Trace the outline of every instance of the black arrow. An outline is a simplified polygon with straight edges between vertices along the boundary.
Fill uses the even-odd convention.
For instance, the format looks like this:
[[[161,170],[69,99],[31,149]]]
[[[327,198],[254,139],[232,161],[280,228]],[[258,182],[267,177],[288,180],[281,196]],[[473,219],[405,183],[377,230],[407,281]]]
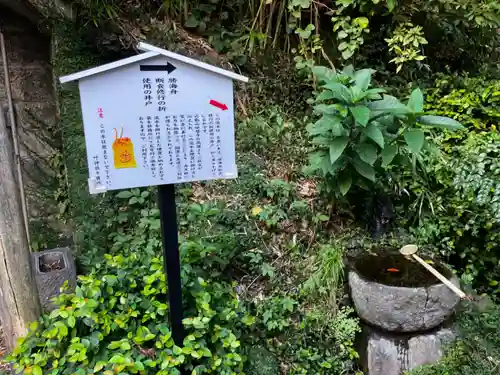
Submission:
[[[140,71],[167,71],[168,73],[169,74],[173,72],[176,68],[174,65],[169,62],[165,65],[140,65]]]

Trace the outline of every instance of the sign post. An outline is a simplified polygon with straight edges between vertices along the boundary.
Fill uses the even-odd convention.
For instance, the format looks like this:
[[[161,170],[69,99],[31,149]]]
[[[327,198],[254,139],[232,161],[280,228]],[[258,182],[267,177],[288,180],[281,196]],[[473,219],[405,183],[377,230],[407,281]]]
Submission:
[[[158,192],[163,249],[163,253],[164,269],[168,287],[168,295],[171,327],[173,340],[177,346],[183,347],[184,334],[182,322],[183,316],[181,277],[180,258],[179,254],[178,233],[176,208],[175,199],[175,184],[168,184],[158,186]]]
[[[235,159],[234,131],[233,80],[247,82],[248,78],[148,44],[140,43],[139,49],[147,52],[108,64],[60,78],[61,83],[79,81],[89,175],[89,190],[92,195],[112,190],[152,186],[158,186],[158,191],[163,249],[164,267],[168,289],[168,297],[172,335],[176,345],[183,346],[183,324],[182,286],[175,198],[175,184],[195,181],[237,178],[237,169]]]

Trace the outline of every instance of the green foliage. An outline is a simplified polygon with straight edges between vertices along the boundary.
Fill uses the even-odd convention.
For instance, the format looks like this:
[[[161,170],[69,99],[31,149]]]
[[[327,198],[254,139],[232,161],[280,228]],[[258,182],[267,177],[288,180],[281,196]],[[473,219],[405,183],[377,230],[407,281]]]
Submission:
[[[453,155],[436,160],[437,164],[433,182],[427,188],[433,190],[439,197],[439,204],[435,205],[433,213],[425,216],[415,233],[421,242],[430,243],[457,268],[465,282],[470,283],[481,290],[496,295],[500,292],[498,285],[500,278],[499,257],[496,251],[500,245],[499,229],[500,221],[498,201],[499,197],[500,166],[498,161],[500,153],[500,136],[495,132],[477,134],[471,133],[465,144],[453,147]]]
[[[245,368],[245,374],[250,375],[280,375],[281,373],[280,365],[276,357],[263,347],[251,348],[248,357],[247,364]]]
[[[456,18],[458,22],[469,23],[475,27],[497,28],[500,24],[500,6],[497,2],[491,1],[473,0],[475,1],[459,0],[435,0],[430,2],[423,8],[426,10],[432,8],[449,12],[448,17]]]
[[[364,43],[363,33],[368,33],[371,31],[368,29],[369,21],[367,17],[358,17],[353,19],[349,16],[342,16],[340,13],[338,16],[332,17],[333,31],[337,33],[337,39],[339,40],[338,49],[341,53],[342,59],[347,60],[351,58],[354,54]]]
[[[391,38],[385,39],[389,47],[389,51],[397,56],[390,61],[397,66],[396,72],[398,73],[403,67],[406,64],[413,61],[421,61],[426,58],[422,54],[422,46],[428,43],[423,34],[421,26],[415,26],[409,22],[402,25],[399,25],[394,32]]]
[[[442,76],[436,79],[435,87],[427,91],[427,98],[426,108],[436,114],[450,117],[459,121],[470,130],[477,131],[482,131],[486,130],[497,131],[500,120],[500,80],[488,80],[482,77]],[[465,133],[463,133],[451,138],[451,142],[456,137],[464,138]]]
[[[268,343],[274,342],[267,348],[279,357],[284,365],[288,369],[287,373],[293,375],[319,374],[324,375],[335,373],[350,372],[354,373],[353,360],[357,359],[358,355],[354,348],[354,335],[360,330],[358,319],[351,316],[354,310],[348,308],[343,308],[333,315],[328,306],[324,309],[317,306],[313,308],[304,308],[294,299],[284,296],[268,298],[258,305],[256,325],[264,327],[265,334],[268,338]],[[294,341],[294,337],[300,339]]]
[[[311,273],[310,277],[305,282],[303,285],[303,291],[308,294],[313,296],[322,295],[326,295],[329,299],[330,305],[334,310],[336,307],[336,297],[342,285],[344,273],[343,256],[343,249],[339,246],[335,244],[333,245],[321,245],[317,256],[314,256]]]
[[[98,64],[100,60],[85,36],[89,30],[102,35],[91,24],[111,26],[128,32],[116,38],[129,47],[131,29],[132,38],[148,36],[149,20],[171,26],[168,32],[176,35],[179,25],[190,31],[182,43],[190,54],[206,54],[206,44],[191,33],[205,37],[212,46],[252,77],[252,83],[237,92],[239,112],[238,133],[239,180],[181,185],[178,200],[186,316],[185,326],[191,338],[177,349],[168,334],[165,280],[161,270],[159,220],[154,189],[135,189],[97,198],[88,196],[77,87],[66,87],[59,92],[69,186],[69,205],[61,205],[74,222],[80,262],[91,273],[81,279],[77,293],[60,298],[60,308],[51,316],[46,316],[18,349],[15,360],[30,373],[53,373],[54,366],[64,373],[172,373],[182,369],[224,374],[243,373],[245,355],[260,357],[245,346],[250,343],[260,345],[272,354],[246,367],[248,374],[353,374],[357,357],[353,343],[360,324],[351,311],[337,303],[343,281],[342,244],[329,242],[333,234],[352,227],[339,208],[327,206],[317,195],[316,180],[300,173],[297,168],[304,164],[304,155],[314,148],[309,169],[320,175],[331,193],[338,198],[377,186],[399,198],[401,218],[417,237],[456,267],[463,279],[495,295],[499,293],[498,212],[498,82],[479,78],[443,78],[427,94],[427,102],[418,88],[404,101],[397,98],[415,84],[404,79],[413,76],[424,88],[431,72],[479,67],[485,61],[495,65],[498,54],[498,3],[479,0],[386,1],[368,0],[309,1],[171,0],[158,2],[79,0],[76,6],[86,29],[81,33],[66,29],[56,47],[57,76]],[[386,91],[371,86],[372,69],[336,71],[333,67],[346,60],[378,67],[384,82],[398,82]],[[314,102],[315,123],[306,127],[313,145],[307,145],[304,129],[299,125],[310,120],[301,113],[312,90],[316,90]],[[489,130],[491,134],[475,134],[463,145],[467,131],[434,133],[434,128],[453,130],[460,128],[459,122],[474,130]],[[397,77],[387,71],[391,61],[406,74]],[[235,296],[231,277],[241,281]],[[295,54],[296,72],[290,63],[289,52]],[[248,301],[255,319],[245,311]],[[331,70],[316,64],[330,64]]]
[[[500,341],[498,333],[498,326],[500,323],[500,306],[489,304],[485,306],[481,301],[477,306],[470,304],[459,316],[459,330],[460,338],[452,347],[447,350],[443,359],[437,364],[424,366],[412,371],[410,375],[490,375],[497,374],[500,363],[498,359],[500,355]]]
[[[91,22],[96,26],[100,26],[104,22],[111,20],[117,20],[119,15],[119,5],[117,1],[113,0],[79,0],[76,5],[80,7],[80,17],[81,17]]]
[[[232,286],[221,282],[209,282],[193,276],[189,269],[184,269],[185,318],[183,322],[187,334],[182,347],[175,346],[168,324],[167,288],[161,258],[152,258],[144,254],[138,255],[133,253],[128,256],[116,256],[106,255],[106,263],[88,276],[81,276],[75,293],[61,295],[57,300],[58,309],[42,317],[39,323],[34,323],[27,337],[22,340],[12,355],[17,371],[34,372],[41,371],[48,374],[90,374],[101,371],[105,373],[111,372],[179,374],[182,368],[197,374],[209,373],[226,374],[241,373],[243,362],[238,339],[245,323],[251,324],[253,319],[245,314],[237,299]]]
[[[425,115],[423,111],[424,99],[421,91],[415,88],[406,104],[401,103],[397,98],[388,95],[380,96],[386,90],[375,88],[370,88],[372,71],[368,69],[356,71],[350,66],[339,73],[324,67],[317,67],[313,69],[321,88],[315,99],[314,111],[321,116],[315,123],[308,125],[308,131],[313,143],[318,150],[310,156],[310,171],[318,172],[327,180],[327,188],[338,196],[345,196],[353,186],[366,187],[377,182],[387,166],[395,162],[402,163],[415,164],[426,143],[423,125],[452,130],[463,128],[458,122],[448,118]]]
[[[295,145],[299,141],[293,136],[296,136],[296,121],[287,116],[277,107],[267,107],[264,111],[241,121],[238,126],[238,130],[241,142],[238,145],[245,151],[252,151],[260,153],[274,151],[275,147],[294,143]]]

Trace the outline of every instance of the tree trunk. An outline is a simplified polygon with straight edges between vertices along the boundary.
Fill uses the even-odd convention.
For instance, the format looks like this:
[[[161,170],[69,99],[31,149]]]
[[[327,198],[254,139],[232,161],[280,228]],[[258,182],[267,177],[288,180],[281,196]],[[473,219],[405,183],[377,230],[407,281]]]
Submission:
[[[38,319],[40,315],[40,303],[35,280],[32,272],[31,259],[22,213],[21,200],[14,172],[14,157],[9,133],[7,129],[4,113],[0,106],[0,306],[1,322],[3,327],[6,345],[9,350],[14,349],[18,337],[25,335],[30,323]]]

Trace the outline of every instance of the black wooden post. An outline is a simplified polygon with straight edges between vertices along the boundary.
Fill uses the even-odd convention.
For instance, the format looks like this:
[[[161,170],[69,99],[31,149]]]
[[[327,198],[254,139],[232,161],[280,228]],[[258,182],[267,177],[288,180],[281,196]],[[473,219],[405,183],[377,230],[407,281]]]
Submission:
[[[178,233],[175,198],[175,184],[169,184],[158,186],[160,216],[161,224],[163,247],[164,270],[166,274],[172,335],[174,341],[177,346],[183,347],[184,333],[182,322],[183,318],[180,261],[179,252]]]

